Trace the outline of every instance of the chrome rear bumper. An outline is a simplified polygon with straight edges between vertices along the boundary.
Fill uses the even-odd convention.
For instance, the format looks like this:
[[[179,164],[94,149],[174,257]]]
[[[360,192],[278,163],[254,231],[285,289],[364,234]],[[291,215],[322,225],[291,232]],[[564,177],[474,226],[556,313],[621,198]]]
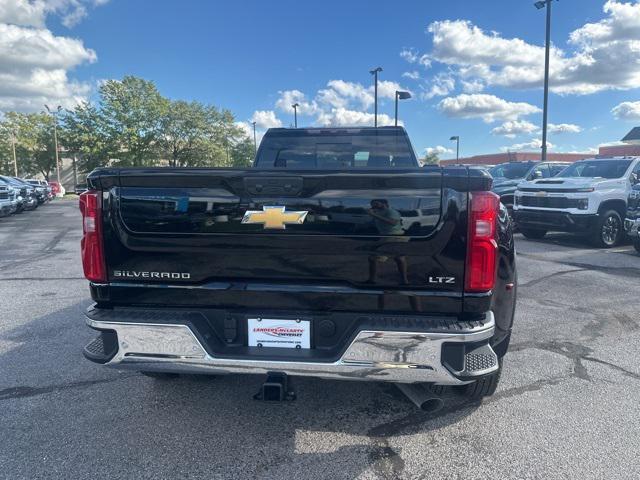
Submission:
[[[276,371],[298,376],[308,376],[333,379],[381,381],[401,383],[431,382],[444,385],[457,385],[467,383],[471,377],[486,375],[498,369],[498,359],[488,344],[482,346],[482,353],[466,354],[463,370],[454,371],[444,366],[441,358],[443,343],[487,343],[494,333],[495,325],[493,317],[490,313],[490,318],[484,325],[461,332],[434,333],[424,332],[360,331],[339,360],[333,362],[279,361],[245,358],[240,359],[218,358],[209,355],[187,324],[163,324],[102,321],[87,317],[87,324],[94,329],[115,331],[117,335],[117,352],[105,365],[121,369],[185,373],[226,374],[230,373],[259,374]]]

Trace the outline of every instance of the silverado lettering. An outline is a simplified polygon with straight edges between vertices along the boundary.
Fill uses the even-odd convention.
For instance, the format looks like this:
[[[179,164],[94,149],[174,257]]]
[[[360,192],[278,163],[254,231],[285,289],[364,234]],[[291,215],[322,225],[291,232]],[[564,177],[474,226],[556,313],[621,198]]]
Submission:
[[[168,279],[190,279],[190,273],[164,272],[146,272],[126,271],[114,270],[113,276],[117,278],[145,278]]]

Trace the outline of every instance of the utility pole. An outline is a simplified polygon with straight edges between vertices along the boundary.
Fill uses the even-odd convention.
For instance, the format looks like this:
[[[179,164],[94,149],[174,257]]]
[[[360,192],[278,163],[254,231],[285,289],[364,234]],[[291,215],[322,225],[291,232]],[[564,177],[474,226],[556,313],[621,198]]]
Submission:
[[[395,91],[395,122],[394,124],[397,128],[398,124],[398,103],[399,99],[403,99],[402,100],[411,98],[411,93],[407,91]]]
[[[256,123],[254,120],[252,123],[251,121],[253,128],[254,146],[254,156],[257,155],[257,146],[256,127]]]
[[[60,186],[62,185],[61,182],[60,172],[59,153],[57,131],[57,114],[62,110],[62,106],[58,106],[55,111],[51,110],[47,104],[45,107],[50,114],[51,114],[54,119],[54,141],[55,153],[56,167],[57,181]]]
[[[546,33],[545,56],[544,87],[543,114],[542,145],[541,161],[546,161],[547,157],[547,140],[548,118],[548,106],[549,84],[550,45],[551,19],[551,10],[552,0],[546,0],[542,1],[538,1],[534,4],[537,9],[543,9],[546,5]]]
[[[294,111],[294,128],[298,129],[296,128],[298,127],[297,120],[297,109],[299,106],[299,104],[298,103],[294,103],[292,106],[292,107]]]
[[[378,73],[383,71],[382,67],[378,67],[370,71],[370,74],[374,75],[374,127],[378,128],[377,127],[377,120],[378,110],[377,106],[378,88]]]
[[[452,136],[450,139],[450,141],[456,141],[456,163],[459,163],[459,151],[460,137],[458,136]]]
[[[16,153],[16,135],[15,131],[13,131],[11,136],[12,146],[13,159],[14,167],[14,176],[18,176],[17,158]]]

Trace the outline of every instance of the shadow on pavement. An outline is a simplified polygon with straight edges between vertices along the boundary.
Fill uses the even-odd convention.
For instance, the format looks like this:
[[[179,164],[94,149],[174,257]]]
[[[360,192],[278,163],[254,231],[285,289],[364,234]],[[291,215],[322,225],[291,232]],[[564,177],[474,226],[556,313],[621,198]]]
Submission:
[[[263,380],[262,376],[181,377],[174,380],[151,379],[132,372],[124,373],[90,363],[82,357],[81,350],[94,334],[84,324],[81,313],[89,302],[81,302],[11,330],[0,332],[0,344],[14,344],[0,355],[0,400],[3,413],[0,417],[6,474],[15,470],[25,477],[52,476],[83,477],[101,475],[102,468],[111,477],[133,477],[280,478],[293,475],[298,478],[353,478],[370,469],[380,478],[401,478],[405,462],[401,456],[403,435],[436,431],[473,413],[478,405],[465,405],[460,398],[447,398],[444,409],[434,414],[419,411],[393,385],[294,378],[298,401],[272,404],[254,401],[252,397]]]

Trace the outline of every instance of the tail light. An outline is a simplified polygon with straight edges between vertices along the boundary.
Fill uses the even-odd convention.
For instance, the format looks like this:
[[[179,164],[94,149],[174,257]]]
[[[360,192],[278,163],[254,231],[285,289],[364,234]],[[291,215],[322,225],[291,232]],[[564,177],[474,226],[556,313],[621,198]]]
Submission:
[[[85,277],[92,282],[102,283],[107,282],[101,226],[101,197],[100,192],[90,190],[80,195],[80,208],[83,219],[83,236],[81,242],[81,253],[84,272]]]
[[[465,292],[485,292],[493,289],[495,285],[497,262],[497,219],[500,200],[494,192],[470,192],[469,222],[468,227],[468,244],[466,268]]]

